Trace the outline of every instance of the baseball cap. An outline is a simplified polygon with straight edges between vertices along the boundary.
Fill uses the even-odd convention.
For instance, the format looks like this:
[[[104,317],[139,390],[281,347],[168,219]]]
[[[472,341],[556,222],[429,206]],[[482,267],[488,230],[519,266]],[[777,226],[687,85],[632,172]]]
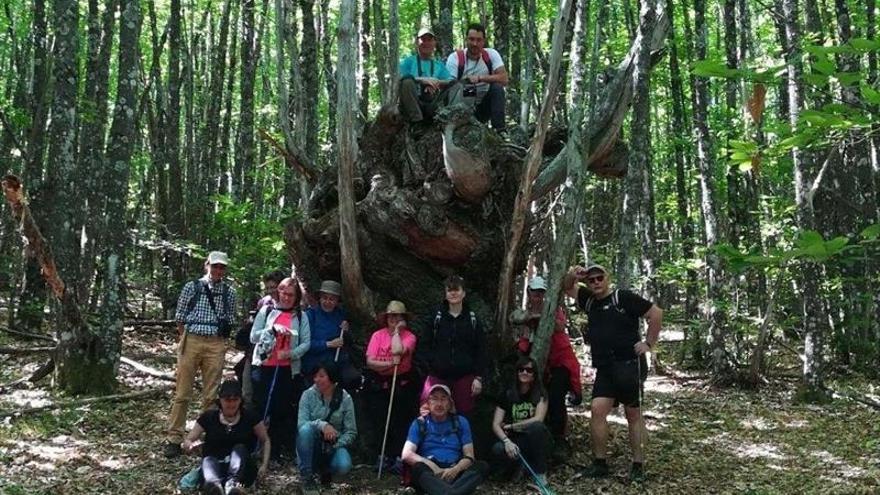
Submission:
[[[606,275],[609,273],[607,269],[603,266],[599,264],[595,263],[591,263],[593,264],[589,264],[586,268],[586,273],[588,273],[592,271],[599,271]]]
[[[431,35],[431,36],[436,38],[436,36],[430,27],[423,27],[418,31],[417,38],[420,38],[426,35]]]
[[[238,397],[242,397],[242,391],[241,384],[236,380],[225,380],[221,385],[218,394],[219,397],[223,398]]]
[[[540,276],[535,276],[529,281],[528,286],[528,290],[542,290],[547,291],[547,286],[544,278]]]
[[[220,264],[226,266],[229,264],[228,255],[224,252],[217,251],[213,251],[209,253],[207,261],[210,265],[216,264]]]

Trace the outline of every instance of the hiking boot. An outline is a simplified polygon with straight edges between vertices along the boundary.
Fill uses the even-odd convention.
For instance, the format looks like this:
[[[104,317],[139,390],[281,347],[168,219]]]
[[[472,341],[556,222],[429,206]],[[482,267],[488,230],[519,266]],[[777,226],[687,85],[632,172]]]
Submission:
[[[236,480],[231,479],[226,482],[225,486],[226,490],[226,495],[245,495],[245,491],[241,483]]]
[[[172,459],[170,458],[175,458],[181,455],[182,451],[181,447],[179,443],[170,442],[166,442],[163,447],[163,455],[167,458]]]
[[[585,470],[584,475],[590,478],[603,478],[608,477],[610,473],[607,463],[598,463],[594,461],[589,467]]]
[[[301,487],[301,491],[302,495],[320,495],[320,488],[317,483],[313,476],[306,476],[302,481]]]
[[[205,484],[203,488],[202,493],[206,495],[223,495],[224,491],[222,485],[218,482],[212,482],[214,483]]]
[[[636,464],[634,463],[631,468],[629,476],[629,481],[632,483],[642,483],[646,481],[647,477],[643,467],[641,464]]]

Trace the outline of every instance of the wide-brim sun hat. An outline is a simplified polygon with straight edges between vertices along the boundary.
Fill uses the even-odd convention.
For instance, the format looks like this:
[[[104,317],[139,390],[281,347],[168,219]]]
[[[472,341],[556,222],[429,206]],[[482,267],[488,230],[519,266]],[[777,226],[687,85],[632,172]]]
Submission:
[[[404,303],[396,300],[391,300],[388,304],[385,311],[378,314],[376,318],[378,323],[383,326],[387,326],[387,316],[392,314],[401,315],[407,320],[411,321],[413,319],[414,315],[408,311]]]
[[[333,295],[340,297],[342,296],[342,287],[340,283],[332,280],[326,280],[322,281],[318,292]]]

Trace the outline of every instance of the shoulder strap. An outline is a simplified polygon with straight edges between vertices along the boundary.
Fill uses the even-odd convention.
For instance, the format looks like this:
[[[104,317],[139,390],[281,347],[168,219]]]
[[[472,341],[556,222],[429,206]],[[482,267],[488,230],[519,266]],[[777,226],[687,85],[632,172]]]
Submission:
[[[343,397],[342,389],[341,385],[337,385],[330,403],[328,412],[324,420],[325,422],[329,422],[330,418],[341,406],[342,401]]]
[[[452,431],[456,433],[458,439],[461,447],[463,445],[463,437],[462,430],[460,427],[460,423],[459,418],[457,414],[452,413],[450,416],[452,423]]]
[[[492,73],[492,65],[491,58],[487,50],[482,48],[481,52],[482,58],[487,67],[489,75],[493,74]]]
[[[612,295],[612,303],[616,310],[619,306],[619,289],[615,289]]]
[[[475,313],[472,311],[470,311],[470,318],[472,329],[474,332],[477,328],[477,319]]]
[[[456,50],[458,64],[457,75],[457,79],[461,79],[463,75],[464,70],[466,61],[465,56],[465,52],[461,49]]]
[[[438,309],[435,316],[434,320],[433,329],[433,336],[435,340],[438,329],[440,320],[441,320],[442,316],[442,310]]]
[[[219,320],[221,316],[217,311],[212,295],[211,291],[210,291],[207,283],[203,283],[204,291],[207,297],[211,309],[214,314],[215,318]]]
[[[417,447],[417,451],[420,449],[425,439],[427,432],[427,424],[426,420],[424,416],[420,416],[416,418],[418,427],[418,431],[419,437]]]
[[[591,308],[594,301],[594,297],[592,295],[588,297],[588,298],[584,305],[584,310],[585,312],[589,312]]]
[[[203,285],[207,285],[202,283],[201,279],[197,279],[192,282],[195,284],[195,292],[191,298],[188,303],[186,316],[188,316],[193,310],[198,300],[201,295]]]

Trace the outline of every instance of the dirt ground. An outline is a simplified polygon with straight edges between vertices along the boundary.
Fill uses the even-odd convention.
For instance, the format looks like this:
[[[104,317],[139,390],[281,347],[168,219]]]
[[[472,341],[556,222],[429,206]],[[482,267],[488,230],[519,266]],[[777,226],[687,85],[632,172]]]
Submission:
[[[619,410],[610,419],[612,434],[609,457],[613,476],[597,482],[580,474],[590,461],[587,407],[582,406],[570,409],[572,453],[563,464],[552,467],[548,477],[554,493],[682,493],[768,494],[785,493],[880,493],[880,425],[876,411],[851,401],[839,400],[820,406],[794,404],[791,383],[779,382],[754,391],[712,389],[697,377],[684,378],[679,372],[676,377],[651,375],[646,387],[644,413],[650,434],[647,448],[647,482],[635,486],[626,482],[629,462],[625,421]],[[161,443],[172,392],[168,390],[145,398],[24,414],[0,419],[0,494],[177,494],[176,481],[199,460],[188,455],[170,461],[161,456]],[[0,355],[0,412],[18,410],[60,400],[49,391],[49,378],[35,385],[14,383],[29,375],[45,360],[40,354]],[[173,330],[127,330],[123,355],[165,372],[173,371]],[[324,491],[342,494],[397,493],[399,477],[385,474],[379,482],[371,466],[360,463],[347,479]],[[248,493],[267,494],[298,493],[298,479],[293,465],[274,466],[266,482]],[[121,366],[121,393],[169,386],[169,382],[144,375],[128,366]],[[537,492],[526,481],[515,484],[488,482],[478,492],[513,495]],[[41,345],[1,335],[0,345],[23,347]],[[843,384],[871,392],[871,385],[852,379]],[[230,366],[236,356],[231,351],[227,356]]]

